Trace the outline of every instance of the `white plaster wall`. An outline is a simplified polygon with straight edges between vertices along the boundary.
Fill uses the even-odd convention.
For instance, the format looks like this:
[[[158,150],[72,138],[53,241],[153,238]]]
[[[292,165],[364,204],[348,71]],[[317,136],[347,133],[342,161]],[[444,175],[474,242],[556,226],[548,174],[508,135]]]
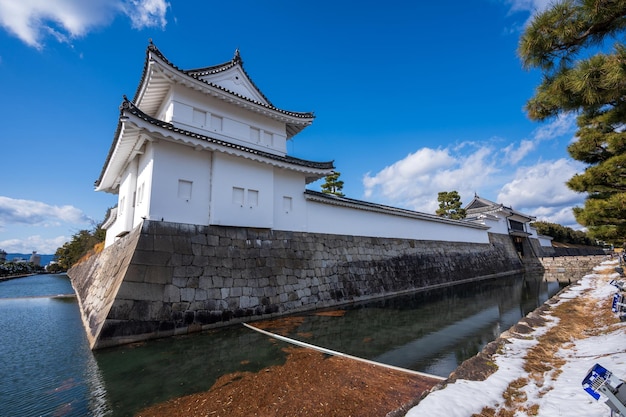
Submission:
[[[204,225],[208,225],[209,221],[210,192],[211,184],[211,153],[206,151],[198,151],[189,147],[164,141],[159,141],[148,144],[152,156],[152,181],[149,196],[149,213],[147,217],[152,220],[158,220],[162,219],[166,221]],[[181,181],[189,185],[189,194],[181,195]]]
[[[489,243],[488,232],[484,230],[416,219],[331,205],[324,204],[308,200],[307,205],[307,232],[377,237],[400,238],[423,240],[450,241],[480,243]]]
[[[233,67],[228,70],[215,74],[211,74],[200,78],[221,86],[228,90],[260,102],[267,104],[266,99],[261,96],[248,81],[248,79],[239,67]]]
[[[117,216],[112,225],[107,229],[105,239],[105,247],[111,245],[116,240],[117,236],[124,232],[129,232],[133,227],[135,196],[137,168],[137,159],[135,159],[127,167],[122,177],[118,191]]]
[[[274,190],[273,167],[265,164],[255,163],[248,160],[219,153],[214,153],[213,160],[213,168],[211,194],[211,204],[210,223],[216,225],[269,228],[273,228],[274,212]],[[256,191],[256,199],[251,198]],[[237,193],[241,190],[241,196]]]
[[[199,133],[209,135],[218,139],[224,139],[231,142],[278,154],[285,155],[287,151],[286,124],[280,122],[223,101],[196,91],[191,91],[176,85],[170,94],[158,117],[167,122],[171,122],[182,128]],[[251,127],[260,129],[259,141],[251,138]],[[221,118],[221,129],[216,128],[212,119],[213,115]],[[194,110],[204,112],[204,115],[197,113],[194,117]],[[271,144],[267,139],[271,134]]]
[[[152,188],[153,160],[153,153],[154,147],[147,145],[144,153],[138,156],[138,165],[136,187],[135,196],[136,194],[133,224],[133,228],[140,224],[143,218],[149,218],[150,214],[150,201],[152,193],[151,186]]]
[[[109,246],[115,242],[116,238],[121,231],[122,227],[122,223],[116,220],[106,231],[105,242],[105,247]]]
[[[306,202],[303,191],[306,185],[305,177],[302,174],[281,169],[274,168],[274,229],[280,230],[299,231],[306,231],[307,213]]]
[[[498,216],[498,220],[496,221],[487,220],[485,223],[488,226],[490,226],[490,232],[493,233],[509,235],[509,230],[508,223],[506,219],[506,218]]]
[[[132,231],[134,214],[134,194],[136,187],[137,161],[135,158],[127,167],[120,184],[118,198],[118,221],[120,224],[120,231]]]

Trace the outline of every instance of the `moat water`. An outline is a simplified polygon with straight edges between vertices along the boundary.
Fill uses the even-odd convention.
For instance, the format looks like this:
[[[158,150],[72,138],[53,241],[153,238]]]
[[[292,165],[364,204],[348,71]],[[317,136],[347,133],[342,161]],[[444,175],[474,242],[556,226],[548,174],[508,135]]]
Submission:
[[[258,372],[265,367],[285,362],[284,344],[270,341],[268,337],[237,325],[222,329],[190,335],[151,341],[94,352],[90,351],[82,325],[76,298],[55,296],[74,293],[66,275],[39,275],[0,282],[0,416],[131,416],[144,407],[176,397],[209,389],[220,375],[238,371]],[[484,346],[560,290],[561,284],[544,281],[542,276],[515,276],[346,306],[344,314],[321,315],[313,313],[300,314],[300,324],[290,330],[289,337],[348,354],[445,377],[463,361],[479,352]]]

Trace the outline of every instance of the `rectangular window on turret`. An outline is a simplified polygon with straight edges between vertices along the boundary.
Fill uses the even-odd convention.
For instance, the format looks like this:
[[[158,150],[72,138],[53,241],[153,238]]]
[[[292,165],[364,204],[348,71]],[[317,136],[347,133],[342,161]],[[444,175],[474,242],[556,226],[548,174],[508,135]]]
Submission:
[[[251,142],[256,143],[258,143],[260,140],[260,129],[252,127],[250,129],[250,138]]]
[[[204,128],[206,124],[206,112],[193,108],[193,125],[199,127]]]
[[[191,199],[192,191],[192,183],[191,181],[183,180],[182,179],[178,181],[178,197],[185,200],[189,201]]]
[[[262,144],[266,146],[271,147],[273,146],[273,134],[269,132],[265,132],[264,130],[263,135],[263,137]]]
[[[509,220],[511,230],[520,231],[525,231],[524,228],[524,224],[520,222],[513,220]]]
[[[243,207],[244,201],[244,189],[242,188],[237,187],[233,187],[232,194],[232,200],[233,204]]]
[[[223,118],[219,116],[213,115],[211,115],[211,130],[219,132],[223,130]]]
[[[143,201],[144,189],[144,183],[142,183],[139,187],[137,193],[137,204],[140,205],[141,205]]]
[[[283,199],[283,210],[286,212],[284,213],[288,213],[292,211],[292,198],[287,196],[284,196]]]
[[[258,205],[259,192],[256,190],[248,190],[248,204],[250,208],[255,207],[259,206]]]

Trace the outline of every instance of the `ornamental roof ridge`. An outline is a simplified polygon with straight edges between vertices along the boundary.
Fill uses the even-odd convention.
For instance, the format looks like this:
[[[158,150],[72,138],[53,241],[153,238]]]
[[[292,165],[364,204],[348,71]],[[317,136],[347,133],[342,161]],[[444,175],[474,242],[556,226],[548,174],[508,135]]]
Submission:
[[[175,65],[150,41],[146,51],[146,56],[142,76],[134,96],[133,102],[137,101],[141,90],[148,73],[148,69],[151,59],[151,54],[153,54],[174,70],[197,81],[248,102],[269,109],[291,117],[306,119],[311,119],[315,118],[314,112],[298,112],[281,109],[273,105],[254,83],[241,64],[243,63],[237,51],[232,60],[226,63],[206,68],[214,68],[221,67],[220,72],[238,65],[260,95],[266,100],[268,104],[260,102],[232,91],[217,84],[209,82],[200,78],[201,73],[197,72],[203,69],[195,70],[185,70]]]

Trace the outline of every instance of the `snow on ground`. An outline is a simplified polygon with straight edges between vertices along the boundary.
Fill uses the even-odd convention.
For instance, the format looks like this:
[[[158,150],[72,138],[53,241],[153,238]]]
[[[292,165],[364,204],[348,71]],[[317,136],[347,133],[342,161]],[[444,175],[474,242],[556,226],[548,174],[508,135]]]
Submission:
[[[540,406],[529,414],[522,410],[516,412],[515,417],[569,417],[610,416],[610,409],[604,404],[605,398],[596,401],[582,389],[582,381],[592,366],[598,363],[621,379],[626,379],[626,323],[619,323],[614,331],[582,339],[575,340],[565,348],[559,349],[558,355],[567,361],[560,369],[561,373],[548,372],[544,377],[543,385],[539,387],[535,384],[528,384],[523,388],[527,397],[526,403]],[[416,406],[408,412],[407,417],[443,416],[450,417],[468,417],[474,414],[479,414],[484,407],[495,408],[504,403],[503,393],[511,382],[527,375],[523,368],[527,351],[538,343],[537,338],[554,326],[558,326],[558,318],[550,316],[549,311],[543,316],[549,320],[545,326],[536,329],[526,338],[505,337],[510,341],[504,352],[495,355],[494,360],[498,368],[496,372],[483,381],[458,380],[437,391],[432,392]],[[587,275],[558,295],[558,303],[573,302],[580,296],[597,298],[598,308],[607,308],[607,300],[618,290],[608,283],[612,279],[616,279],[620,276],[615,273],[607,275],[608,269],[613,270],[617,265],[617,261],[606,261],[594,269],[594,273]],[[588,294],[581,294],[588,289]]]

